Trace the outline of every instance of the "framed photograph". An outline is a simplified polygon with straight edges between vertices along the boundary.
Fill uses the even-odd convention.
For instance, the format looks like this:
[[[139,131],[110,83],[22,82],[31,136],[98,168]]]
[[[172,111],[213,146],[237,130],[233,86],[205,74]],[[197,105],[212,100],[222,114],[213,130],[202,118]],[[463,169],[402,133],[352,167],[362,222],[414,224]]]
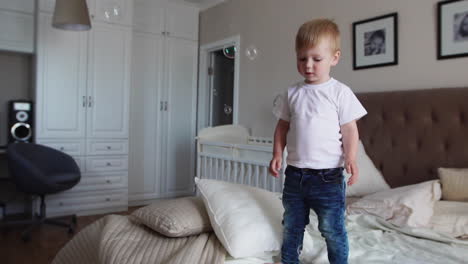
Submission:
[[[385,66],[398,64],[398,14],[396,13],[389,14],[356,22],[353,23],[353,68],[354,70]]]
[[[437,57],[439,60],[444,59],[468,56],[468,1],[464,0],[451,0],[447,1],[438,2],[438,53]]]

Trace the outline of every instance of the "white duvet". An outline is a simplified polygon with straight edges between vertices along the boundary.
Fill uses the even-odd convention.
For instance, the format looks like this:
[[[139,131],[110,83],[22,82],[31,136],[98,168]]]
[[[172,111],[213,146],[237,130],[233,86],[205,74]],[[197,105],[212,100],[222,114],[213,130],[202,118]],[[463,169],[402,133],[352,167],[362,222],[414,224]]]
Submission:
[[[468,204],[461,207],[460,203],[456,204],[438,201],[442,195],[439,180],[434,180],[398,188],[385,190],[356,199],[347,201],[347,226],[350,249],[349,263],[362,264],[368,263],[423,264],[449,264],[468,263],[468,240],[455,239],[455,235],[465,234],[466,224],[468,220]],[[301,260],[303,264],[312,263],[317,264],[328,263],[327,252],[325,242],[317,228],[317,217],[311,210],[310,219],[311,223],[307,226]],[[275,257],[228,259],[226,264],[247,264],[279,262]]]
[[[350,248],[349,263],[362,264],[368,263],[395,264],[455,264],[468,263],[468,241],[460,240],[427,228],[402,227],[398,227],[378,217],[364,214],[362,215],[351,215],[347,217],[347,226]],[[325,243],[317,228],[317,216],[312,212],[310,216],[311,222],[307,228],[304,240],[304,249],[301,255],[301,263],[305,264],[309,263],[320,264],[324,264],[328,263],[327,254]],[[251,264],[271,262],[275,260],[273,257],[255,258],[234,259],[227,257],[225,264]]]
[[[347,226],[350,248],[349,263],[363,264],[361,263],[431,264],[468,263],[468,240],[455,239],[454,233],[459,234],[450,230],[460,231],[460,228],[454,229],[454,224],[468,218],[455,213],[463,213],[461,205],[451,209],[454,205],[450,203],[446,204],[439,201],[441,192],[439,180],[435,180],[403,187],[381,191],[374,194],[367,195],[357,200],[347,202]],[[310,217],[311,223],[308,227],[304,239],[304,247],[301,257],[301,263],[328,263],[326,245],[317,228],[317,216],[311,211]],[[260,263],[280,261],[274,257],[264,258],[235,259],[228,260],[226,264]],[[448,222],[451,214],[460,216],[457,221]],[[433,217],[435,203],[438,205],[436,215]]]

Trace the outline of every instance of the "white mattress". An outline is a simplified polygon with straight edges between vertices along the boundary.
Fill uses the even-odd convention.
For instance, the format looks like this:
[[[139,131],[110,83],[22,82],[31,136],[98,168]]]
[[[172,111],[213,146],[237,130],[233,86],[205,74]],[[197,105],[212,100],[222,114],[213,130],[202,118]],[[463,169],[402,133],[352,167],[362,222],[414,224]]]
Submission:
[[[468,241],[460,240],[430,229],[424,228],[398,228],[385,221],[369,215],[353,215],[347,217],[347,224],[348,236],[350,243],[350,250],[349,263],[352,264],[378,263],[385,264],[403,263],[408,264],[454,264],[465,263],[468,258]],[[311,223],[307,228],[306,234],[304,238],[304,249],[301,256],[301,263],[305,263],[324,264],[328,263],[325,243],[317,229],[317,219],[313,211],[310,216]],[[272,257],[235,259],[228,257],[225,264],[245,264],[268,263],[273,261]]]

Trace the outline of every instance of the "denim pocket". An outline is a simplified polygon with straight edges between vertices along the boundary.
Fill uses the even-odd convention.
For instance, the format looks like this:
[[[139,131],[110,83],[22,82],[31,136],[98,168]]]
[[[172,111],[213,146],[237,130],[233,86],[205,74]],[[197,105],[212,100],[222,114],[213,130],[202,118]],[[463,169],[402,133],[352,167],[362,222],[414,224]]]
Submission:
[[[322,173],[322,181],[326,183],[337,183],[341,184],[343,181],[344,176],[343,175],[343,168],[336,168],[328,170]]]
[[[297,190],[301,189],[300,188],[301,173],[292,168],[288,166],[285,171],[285,175],[284,190],[290,191],[291,192]]]

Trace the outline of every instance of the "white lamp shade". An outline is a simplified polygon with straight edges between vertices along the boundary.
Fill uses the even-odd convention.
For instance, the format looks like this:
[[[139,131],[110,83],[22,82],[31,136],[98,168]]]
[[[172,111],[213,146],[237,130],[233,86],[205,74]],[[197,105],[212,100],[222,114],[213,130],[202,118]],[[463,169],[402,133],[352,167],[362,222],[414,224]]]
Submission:
[[[91,28],[91,24],[87,5],[86,0],[56,0],[52,26],[59,29],[78,31],[88,30]]]

